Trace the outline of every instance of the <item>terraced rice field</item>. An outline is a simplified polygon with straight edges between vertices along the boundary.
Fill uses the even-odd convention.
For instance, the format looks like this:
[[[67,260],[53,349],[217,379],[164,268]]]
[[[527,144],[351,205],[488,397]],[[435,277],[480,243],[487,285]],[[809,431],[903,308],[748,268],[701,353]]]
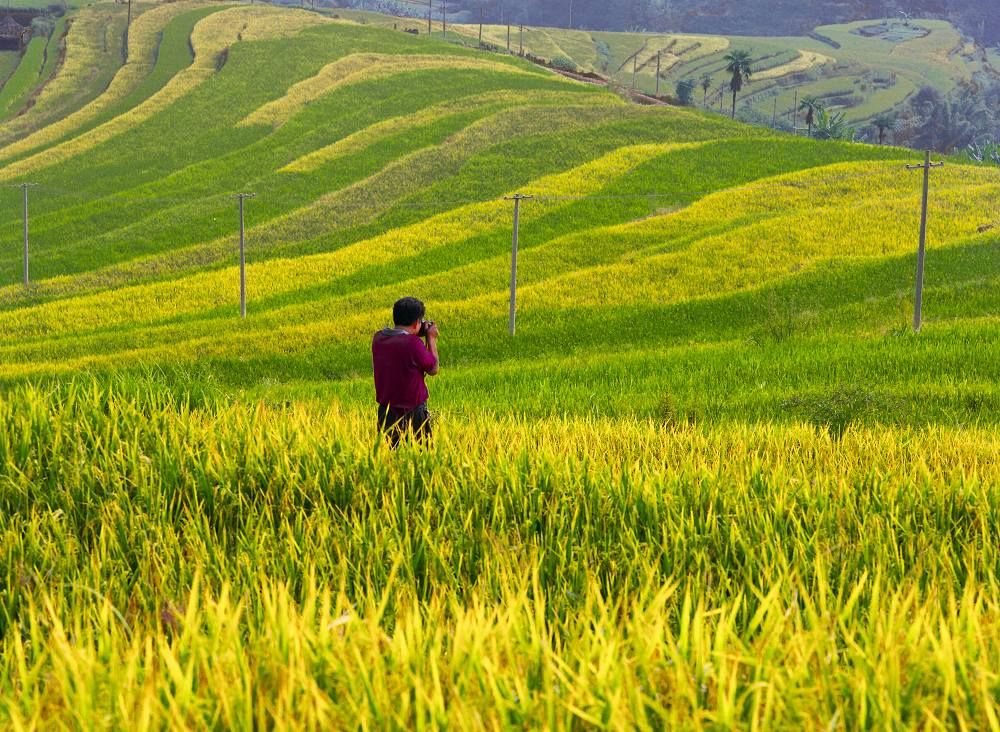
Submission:
[[[0,248],[0,722],[3,726],[299,728],[969,728],[996,726],[999,682],[999,344],[1000,172],[956,163],[934,171],[923,332],[909,332],[920,190],[912,152],[776,135],[697,110],[629,105],[605,89],[570,81],[524,61],[297,9],[184,2],[144,7],[133,28],[130,58],[98,90],[68,92],[79,73],[73,22],[48,106],[0,147],[0,181],[31,183],[31,287],[22,287],[20,247]],[[369,339],[402,294],[421,296],[442,328],[443,373],[431,382],[435,442],[390,453],[374,434]],[[533,194],[521,207],[517,336],[506,334],[512,214],[506,194]],[[238,191],[257,193],[247,204],[248,319],[239,319],[236,201]],[[20,190],[1,188],[0,241],[20,242]]]
[[[878,114],[896,109],[921,86],[929,85],[944,93],[977,76],[1000,73],[995,53],[968,43],[955,27],[946,22],[920,19],[905,26],[902,20],[868,21],[819,27],[808,37],[764,37],[637,33],[619,33],[530,27],[523,35],[524,53],[598,74],[622,86],[632,86],[634,70],[636,89],[649,93],[656,91],[656,60],[660,56],[661,94],[673,94],[679,81],[689,79],[697,85],[696,102],[714,108],[728,104],[729,95],[721,90],[728,79],[723,56],[733,48],[753,51],[755,78],[742,94],[740,105],[753,110],[761,122],[769,124],[776,109],[780,120],[791,125],[802,120],[793,113],[796,99],[811,95],[820,98],[829,109],[844,112],[851,123],[864,123]],[[413,28],[424,34],[426,23],[364,12],[337,11],[346,16],[384,27]],[[450,25],[448,39],[456,42],[478,45],[479,25]],[[499,49],[507,49],[507,26],[483,26],[483,42]],[[516,25],[511,30],[511,51],[519,54],[523,42]],[[706,75],[711,79],[708,95],[702,94],[701,81]],[[435,21],[434,36],[442,37],[440,20]]]

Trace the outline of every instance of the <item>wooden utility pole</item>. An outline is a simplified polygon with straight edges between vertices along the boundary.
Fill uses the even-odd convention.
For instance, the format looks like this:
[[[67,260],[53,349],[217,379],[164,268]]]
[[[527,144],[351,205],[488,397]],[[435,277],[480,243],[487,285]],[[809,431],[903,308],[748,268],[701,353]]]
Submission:
[[[907,170],[923,170],[922,202],[915,292],[915,305],[913,323],[914,332],[919,332],[922,325],[922,302],[926,239],[926,234],[928,211],[929,183],[930,169],[937,167],[942,167],[944,162],[930,162],[930,150],[925,150],[924,162],[920,165],[906,165]]]
[[[479,31],[478,40],[479,47],[481,48],[483,44],[482,42],[484,13],[484,7],[481,2],[480,7]]]
[[[797,126],[798,96],[798,92],[796,89],[794,94],[793,109],[793,114],[792,131],[794,135]]]
[[[507,53],[510,54],[511,52],[511,27],[508,18],[507,23],[507,40],[506,38]]]
[[[441,4],[442,10],[442,16],[443,34],[445,41],[447,38],[447,4],[445,0],[442,0]]]
[[[573,20],[574,0],[569,0],[569,29],[573,29]]]
[[[632,82],[631,87],[633,91],[636,89],[637,65],[638,57],[638,50],[633,57],[633,67]]]
[[[239,248],[240,270],[240,310],[241,318],[246,319],[246,269],[245,246],[245,231],[244,216],[245,200],[256,196],[256,193],[241,193],[230,196],[239,200]]]
[[[432,33],[432,0],[428,0],[427,28],[427,33],[429,37]]]
[[[517,262],[519,239],[519,209],[521,200],[528,200],[533,197],[519,193],[509,197],[505,197],[505,200],[514,200],[513,237],[511,267],[509,309],[509,333],[513,338],[516,328],[516,297],[517,275]]]
[[[38,184],[31,183],[23,183],[18,185],[22,190],[23,214],[23,283],[25,288],[29,288],[29,234],[28,201],[28,189]]]
[[[524,47],[523,43],[524,39],[524,29],[525,29],[524,25],[519,25],[519,55],[523,57],[524,55]]]
[[[656,87],[655,96],[658,97],[660,96],[660,84],[661,62],[661,57],[662,51],[657,51],[656,76]]]
[[[772,129],[776,128],[776,120],[777,112],[778,96],[776,95],[774,99],[774,104],[772,116]]]

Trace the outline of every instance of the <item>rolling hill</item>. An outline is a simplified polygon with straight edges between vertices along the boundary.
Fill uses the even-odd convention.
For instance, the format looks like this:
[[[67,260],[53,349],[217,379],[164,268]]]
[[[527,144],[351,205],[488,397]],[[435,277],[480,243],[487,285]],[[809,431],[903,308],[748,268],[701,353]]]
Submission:
[[[933,171],[923,331],[910,333],[920,196],[919,156],[902,149],[810,140],[737,123],[703,110],[629,104],[607,89],[570,80],[524,60],[302,9],[186,1],[135,5],[128,63],[113,51],[125,9],[101,2],[70,14],[64,59],[27,109],[0,129],[0,297],[0,714],[4,725],[292,727],[769,727],[982,725],[996,707],[998,523],[1000,169],[951,162]],[[421,296],[442,328],[442,373],[431,385],[436,442],[390,454],[374,435],[370,339],[401,294]],[[533,195],[521,207],[516,336],[507,335],[513,193]],[[255,193],[246,203],[248,318],[239,318],[237,193]],[[21,284],[22,189],[29,182],[30,286]]]

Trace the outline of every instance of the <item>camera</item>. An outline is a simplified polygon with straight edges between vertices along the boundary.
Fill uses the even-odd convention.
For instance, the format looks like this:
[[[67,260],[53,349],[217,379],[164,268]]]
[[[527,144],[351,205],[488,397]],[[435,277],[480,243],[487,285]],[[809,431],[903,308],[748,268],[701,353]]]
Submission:
[[[430,329],[435,325],[435,322],[430,320],[422,320],[420,328],[418,335],[421,337],[426,337],[429,333]]]

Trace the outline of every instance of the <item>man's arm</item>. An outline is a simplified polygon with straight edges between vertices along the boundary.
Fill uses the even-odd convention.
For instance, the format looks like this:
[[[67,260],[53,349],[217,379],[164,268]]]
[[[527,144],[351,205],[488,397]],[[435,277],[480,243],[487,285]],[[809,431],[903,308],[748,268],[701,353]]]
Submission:
[[[435,324],[429,329],[426,337],[427,347],[434,359],[434,363],[432,367],[426,369],[426,373],[431,376],[439,374],[440,368],[440,362],[438,353],[437,342],[439,333],[438,326]]]

